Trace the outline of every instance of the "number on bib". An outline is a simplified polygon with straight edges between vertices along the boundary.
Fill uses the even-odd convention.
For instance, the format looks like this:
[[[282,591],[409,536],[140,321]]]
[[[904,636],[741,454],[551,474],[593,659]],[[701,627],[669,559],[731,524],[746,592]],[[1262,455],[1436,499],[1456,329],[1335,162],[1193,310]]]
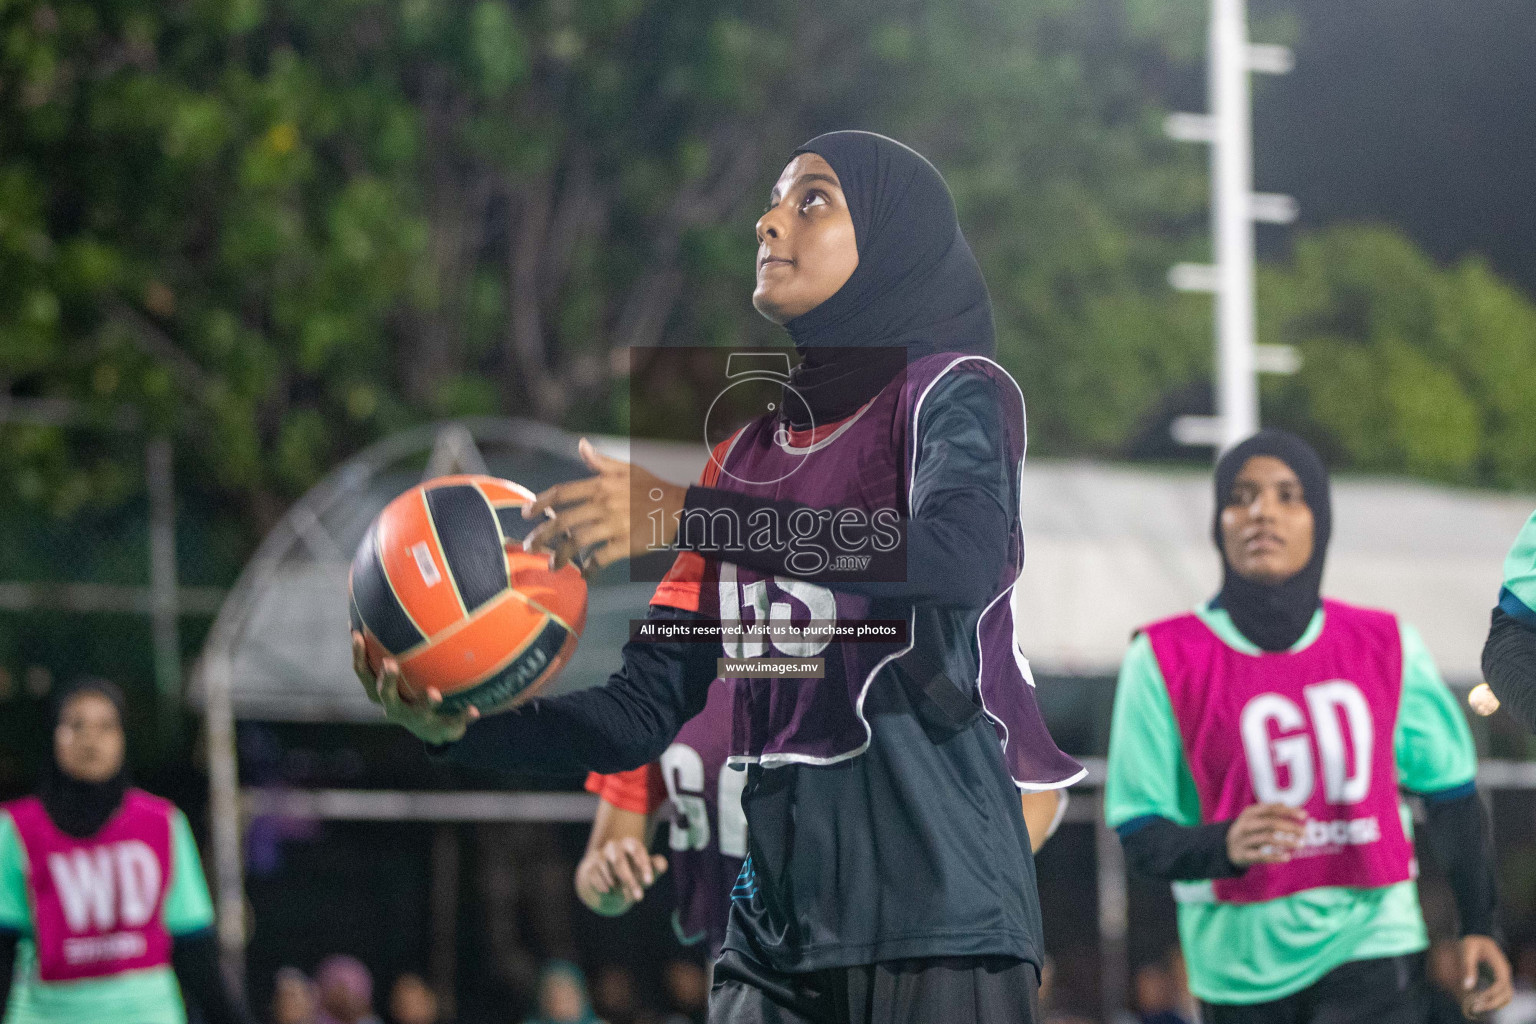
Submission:
[[[1240,729],[1254,793],[1261,802],[1276,802],[1299,808],[1310,800],[1316,787],[1313,753],[1314,742],[1322,771],[1325,801],[1333,806],[1361,803],[1370,791],[1374,728],[1369,706],[1359,688],[1346,680],[1333,680],[1303,687],[1306,712],[1285,696],[1273,693],[1257,695],[1244,706],[1240,716]]]
[[[721,620],[725,623],[762,624],[789,626],[793,620],[794,608],[789,601],[772,600],[768,580],[755,580],[744,585],[739,582],[736,565],[723,561],[720,565],[719,591]],[[737,635],[724,638],[725,655],[731,658],[754,658],[766,656],[769,646],[784,656],[804,658],[813,657],[830,646],[830,638],[813,637],[801,640],[783,638],[775,641],[758,636]],[[775,576],[771,581],[774,589],[806,608],[810,621],[833,622],[837,619],[836,599],[830,590],[804,581]],[[750,619],[744,618],[743,611],[751,611]]]
[[[708,846],[711,836],[710,821],[704,791],[706,773],[701,754],[685,744],[673,743],[660,759],[664,779],[670,798],[682,819],[672,821],[668,845],[675,851],[702,850]],[[747,773],[721,766],[717,786],[718,840],[720,853],[743,859],[747,853],[747,826],[741,800]]]

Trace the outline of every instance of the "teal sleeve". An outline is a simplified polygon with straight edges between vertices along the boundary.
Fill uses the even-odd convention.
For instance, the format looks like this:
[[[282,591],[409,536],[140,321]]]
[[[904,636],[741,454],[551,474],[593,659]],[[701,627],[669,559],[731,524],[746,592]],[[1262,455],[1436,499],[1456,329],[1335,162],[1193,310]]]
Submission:
[[[1187,827],[1201,824],[1198,795],[1185,758],[1180,734],[1157,660],[1146,635],[1138,635],[1132,642],[1120,669],[1113,706],[1105,791],[1105,819],[1112,828],[1137,818],[1155,815]]]
[[[1394,749],[1401,787],[1412,792],[1431,794],[1463,787],[1475,781],[1477,763],[1475,747],[1468,724],[1455,697],[1443,681],[1423,640],[1414,628],[1404,623],[1400,625],[1403,659],[1403,688],[1394,740]]]
[[[32,930],[30,905],[28,900],[26,876],[27,869],[26,854],[18,832],[9,813],[0,812],[0,928],[29,935]]]
[[[1533,514],[1517,537],[1504,563],[1504,581],[1499,604],[1507,614],[1528,626],[1536,627],[1536,514]]]
[[[172,935],[184,935],[210,928],[214,923],[213,907],[195,842],[188,823],[183,813],[177,809],[172,816],[172,877],[164,905],[164,925]]]

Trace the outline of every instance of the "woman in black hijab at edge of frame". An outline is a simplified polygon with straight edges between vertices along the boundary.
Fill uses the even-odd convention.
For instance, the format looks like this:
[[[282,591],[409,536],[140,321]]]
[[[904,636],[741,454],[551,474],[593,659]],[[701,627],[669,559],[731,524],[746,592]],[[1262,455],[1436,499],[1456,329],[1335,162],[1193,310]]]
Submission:
[[[1281,430],[1264,430],[1222,455],[1215,473],[1214,538],[1225,571],[1221,590],[1203,609],[1138,629],[1117,683],[1105,792],[1106,820],[1120,835],[1129,867],[1150,878],[1210,884],[1211,896],[1179,899],[1180,931],[1193,929],[1208,946],[1189,950],[1191,984],[1212,1024],[1261,1024],[1282,1018],[1307,1023],[1338,1019],[1408,1020],[1417,1009],[1423,986],[1423,923],[1413,886],[1412,847],[1399,845],[1404,873],[1366,881],[1345,868],[1314,877],[1305,873],[1353,850],[1387,850],[1393,823],[1368,842],[1341,845],[1312,836],[1347,798],[1354,815],[1395,814],[1401,788],[1422,795],[1427,816],[1419,839],[1446,871],[1460,916],[1461,1003],[1468,1014],[1490,1012],[1509,1000],[1509,967],[1497,943],[1493,870],[1487,822],[1475,788],[1475,750],[1461,714],[1417,634],[1390,615],[1321,598],[1321,578],[1333,523],[1328,470],[1305,440]],[[1388,767],[1354,768],[1365,789],[1346,798],[1331,795],[1325,737],[1340,734],[1304,716],[1283,726],[1290,749],[1319,750],[1323,770],[1279,775],[1265,744],[1250,741],[1250,726],[1275,706],[1308,706],[1319,687],[1346,687],[1370,712],[1393,700],[1395,735],[1354,742],[1389,755]],[[1235,771],[1243,781],[1217,795],[1212,779]],[[1221,740],[1219,723],[1241,719],[1243,736]],[[1298,970],[1313,970],[1313,982],[1296,987]],[[1350,714],[1347,732],[1362,728]]]
[[[126,759],[126,700],[120,687],[105,679],[84,676],[61,689],[52,701],[46,758],[35,796],[0,805],[0,1012],[65,1024],[86,1024],[127,1015],[150,1024],[185,1022],[184,999],[195,1004],[208,1024],[249,1024],[254,1020],[221,976],[210,900],[186,819],[173,805],[132,787]],[[73,921],[71,903],[89,897],[63,892],[61,886],[87,886],[85,874],[56,869],[40,874],[23,866],[57,859],[65,865],[107,864],[134,876],[118,878],[107,901],[95,900],[91,917]]]

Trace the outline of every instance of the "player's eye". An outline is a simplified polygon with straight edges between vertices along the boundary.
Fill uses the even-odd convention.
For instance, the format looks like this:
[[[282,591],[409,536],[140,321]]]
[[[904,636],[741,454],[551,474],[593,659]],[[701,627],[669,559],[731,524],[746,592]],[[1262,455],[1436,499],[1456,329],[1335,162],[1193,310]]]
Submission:
[[[812,190],[807,193],[801,203],[800,209],[804,211],[816,205],[827,205],[827,200],[824,194],[816,190]]]

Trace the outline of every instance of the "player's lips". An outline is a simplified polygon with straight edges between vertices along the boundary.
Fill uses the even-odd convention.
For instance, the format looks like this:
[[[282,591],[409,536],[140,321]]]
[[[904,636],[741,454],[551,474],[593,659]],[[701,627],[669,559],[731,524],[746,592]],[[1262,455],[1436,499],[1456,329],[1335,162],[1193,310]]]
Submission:
[[[785,257],[774,256],[770,254],[759,258],[758,267],[759,272],[778,266],[793,266],[793,260]]]
[[[1249,551],[1254,552],[1277,550],[1285,546],[1283,541],[1275,534],[1265,532],[1251,536],[1245,540],[1245,546]]]

